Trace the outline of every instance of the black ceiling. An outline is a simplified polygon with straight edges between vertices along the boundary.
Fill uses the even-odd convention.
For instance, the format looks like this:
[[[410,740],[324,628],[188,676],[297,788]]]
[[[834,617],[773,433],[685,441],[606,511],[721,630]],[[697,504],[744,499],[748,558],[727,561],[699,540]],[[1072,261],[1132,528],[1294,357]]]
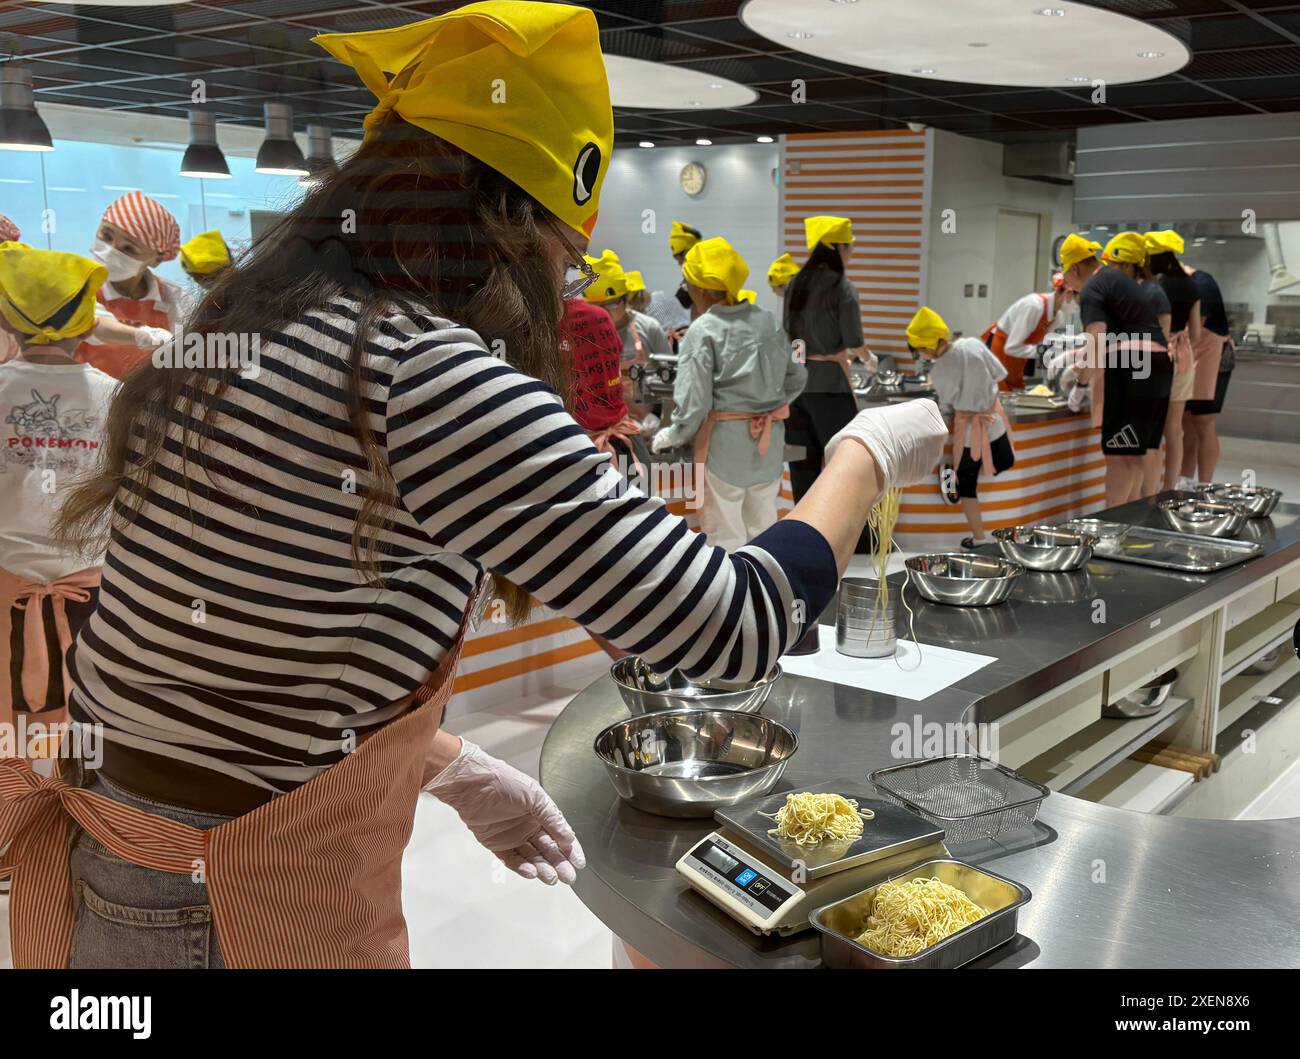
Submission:
[[[680,143],[705,134],[718,142],[764,134],[886,128],[913,122],[1000,141],[1055,139],[1085,125],[1300,110],[1300,3],[1233,0],[1089,0],[1094,5],[1152,22],[1184,41],[1194,54],[1189,66],[1169,77],[1134,85],[1109,87],[1105,106],[1090,102],[1090,88],[1029,90],[987,87],[873,73],[794,53],[749,31],[737,17],[744,0],[589,0],[599,18],[605,51],[699,70],[751,85],[761,98],[743,109],[700,111],[616,110],[618,142]],[[191,100],[191,79],[204,78],[211,107],[220,122],[259,125],[264,100],[290,101],[300,131],[310,121],[328,124],[339,134],[356,136],[373,100],[350,69],[326,57],[309,39],[315,32],[372,29],[398,25],[459,7],[463,0],[387,3],[364,0],[222,0],[157,7],[130,7],[0,2],[0,54],[19,54],[33,71],[38,101],[184,116]],[[791,103],[791,80],[806,80],[807,102]]]

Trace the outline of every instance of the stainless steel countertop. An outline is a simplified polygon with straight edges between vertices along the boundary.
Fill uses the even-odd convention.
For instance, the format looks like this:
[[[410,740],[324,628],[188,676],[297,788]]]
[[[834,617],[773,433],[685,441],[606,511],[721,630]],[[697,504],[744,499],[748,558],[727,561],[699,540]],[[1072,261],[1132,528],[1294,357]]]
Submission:
[[[1025,884],[1035,896],[1021,914],[1020,937],[977,963],[986,966],[1087,967],[1300,966],[1300,820],[1219,821],[1141,814],[1053,793],[1033,830],[954,849],[957,855]],[[777,791],[835,777],[860,775],[898,761],[890,755],[893,723],[989,721],[1140,641],[1157,615],[1168,625],[1300,558],[1300,509],[1283,505],[1292,521],[1277,527],[1262,557],[1221,574],[1190,578],[1129,565],[1095,563],[1093,578],[1103,583],[1111,621],[1103,628],[1078,619],[1090,610],[1089,598],[1048,605],[1014,598],[981,624],[957,608],[922,607],[917,630],[922,642],[948,642],[999,656],[998,662],[921,703],[800,677],[784,677],[763,710],[797,731],[801,744]],[[757,938],[689,889],[674,872],[675,860],[712,828],[709,821],[670,820],[631,809],[618,800],[590,746],[597,731],[628,714],[609,679],[603,677],[569,703],[551,729],[540,760],[543,783],[576,830],[589,860],[575,887],[580,898],[622,939],[660,966],[808,967],[819,964],[816,935],[807,933],[785,940]],[[1154,513],[1146,502],[1110,514],[1147,522]]]

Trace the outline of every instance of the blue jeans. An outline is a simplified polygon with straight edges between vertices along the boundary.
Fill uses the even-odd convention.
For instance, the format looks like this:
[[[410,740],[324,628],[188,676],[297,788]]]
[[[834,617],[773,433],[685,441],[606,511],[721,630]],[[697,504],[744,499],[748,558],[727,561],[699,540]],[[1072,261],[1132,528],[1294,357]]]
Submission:
[[[70,958],[71,968],[129,968],[196,969],[225,967],[217,942],[205,883],[193,877],[152,870],[117,857],[83,829],[77,829],[71,851],[71,871],[75,919]],[[98,775],[91,775],[84,787],[96,793],[147,812],[205,830],[227,821],[227,817],[202,814],[156,802],[117,788]]]

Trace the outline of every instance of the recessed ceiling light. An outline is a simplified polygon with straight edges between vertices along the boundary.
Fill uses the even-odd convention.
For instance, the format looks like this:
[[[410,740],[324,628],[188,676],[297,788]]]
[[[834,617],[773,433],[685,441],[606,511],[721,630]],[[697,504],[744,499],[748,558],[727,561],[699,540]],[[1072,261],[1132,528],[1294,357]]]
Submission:
[[[656,145],[653,142],[644,140],[639,142],[639,147],[644,148],[652,148]]]
[[[1216,245],[1226,245],[1227,241],[1226,239],[1216,239],[1215,242]]]
[[[757,143],[774,143],[774,138],[770,136],[761,136],[757,137]]]
[[[1073,83],[1086,83],[1090,82],[1091,78],[1086,76],[1071,76],[1068,80]]]
[[[792,39],[812,39],[814,34],[802,31],[795,31],[787,34],[788,37]]]
[[[1162,51],[1144,51],[1138,53],[1138,57],[1144,59],[1156,59],[1164,57],[1165,53]]]
[[[1040,16],[1051,17],[1063,17],[1066,13],[1065,9],[1055,8],[1039,8],[1035,13]]]
[[[723,88],[725,86],[723,84],[716,82],[712,82],[709,86],[710,88],[715,90]]]
[[[710,146],[714,143],[711,139],[701,138],[696,140],[696,144],[699,146]]]
[[[922,75],[928,75],[936,73],[935,68],[923,67],[921,68],[914,68],[911,73]]]
[[[695,107],[700,107],[705,106],[703,102],[699,100],[691,100],[691,105]]]

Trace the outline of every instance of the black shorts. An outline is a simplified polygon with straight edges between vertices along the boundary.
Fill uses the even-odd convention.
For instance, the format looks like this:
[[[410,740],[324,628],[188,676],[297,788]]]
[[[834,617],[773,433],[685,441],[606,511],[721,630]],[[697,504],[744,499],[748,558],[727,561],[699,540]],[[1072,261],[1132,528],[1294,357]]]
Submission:
[[[1197,416],[1219,414],[1222,410],[1232,370],[1217,373],[1215,393],[1213,399],[1189,400],[1186,404],[1185,409],[1187,413]]]
[[[1165,351],[1153,351],[1151,358],[1150,369],[1144,378],[1138,378],[1131,369],[1108,366],[1104,372],[1104,394],[1101,448],[1105,456],[1142,456],[1149,450],[1158,449],[1162,441],[1172,386],[1173,365]]]
[[[973,459],[970,447],[965,447],[956,471],[957,494],[959,498],[977,498],[978,481],[982,467],[982,459]],[[1015,465],[1014,455],[1008,434],[1005,434],[989,443],[994,466],[993,474],[999,474]]]

